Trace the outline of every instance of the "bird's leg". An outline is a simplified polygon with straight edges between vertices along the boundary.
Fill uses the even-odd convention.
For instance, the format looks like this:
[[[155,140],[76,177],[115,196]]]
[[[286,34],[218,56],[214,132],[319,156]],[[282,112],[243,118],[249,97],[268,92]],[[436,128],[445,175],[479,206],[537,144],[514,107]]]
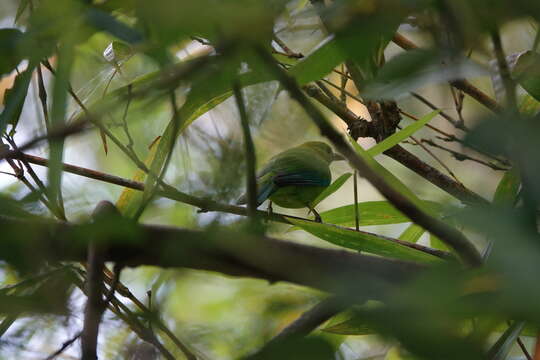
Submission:
[[[315,217],[315,221],[319,223],[322,223],[322,219],[320,215],[315,209],[315,208],[310,205],[311,204],[306,204],[306,206],[310,211],[311,213],[312,211]]]
[[[272,216],[273,214],[272,202],[270,199],[268,205],[267,210],[268,216]]]

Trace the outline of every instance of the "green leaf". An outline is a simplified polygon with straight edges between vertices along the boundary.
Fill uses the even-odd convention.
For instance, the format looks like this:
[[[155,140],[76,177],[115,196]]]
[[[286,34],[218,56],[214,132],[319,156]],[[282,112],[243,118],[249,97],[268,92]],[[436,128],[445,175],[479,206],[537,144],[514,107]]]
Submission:
[[[322,331],[341,335],[366,335],[375,334],[376,332],[372,327],[363,320],[361,316],[354,316],[348,320],[322,329]]]
[[[521,86],[533,97],[540,102],[540,54],[532,51],[527,51],[520,55],[513,70],[513,75]]]
[[[528,94],[523,94],[519,105],[519,109],[520,113],[526,116],[535,116],[540,110],[540,101],[536,100],[535,98]]]
[[[391,186],[397,191],[398,191],[410,201],[425,212],[430,213],[429,209],[427,207],[425,202],[421,200],[407,187],[396,177],[390,172],[380,164],[365,150],[353,139],[348,135],[349,140],[358,155],[370,166],[372,170],[376,172]]]
[[[521,182],[519,174],[515,167],[505,172],[498,185],[494,195],[493,202],[497,204],[507,204],[512,205],[515,200],[518,193]]]
[[[142,34],[125,24],[119,21],[114,17],[106,12],[95,8],[88,8],[85,12],[86,21],[92,26],[98,30],[105,31],[121,40],[131,44],[135,44],[140,43],[143,39]]]
[[[525,322],[516,322],[506,330],[497,341],[490,349],[487,355],[487,359],[492,360],[502,360],[506,359],[514,343],[518,337],[525,326]]]
[[[287,218],[288,221],[319,238],[339,246],[387,257],[430,264],[440,263],[443,260],[435,256],[407,246],[397,240],[376,235],[368,232],[356,231],[341,227],[325,224],[302,220]]]
[[[3,104],[13,104],[13,108],[12,115],[8,118],[8,113],[6,112],[7,123],[13,126],[10,131],[11,135],[15,134],[16,130],[23,108],[26,94],[24,94],[22,98],[17,98],[18,93],[18,89],[28,89],[29,86],[28,75],[26,71],[16,76],[15,81],[12,88],[5,90]],[[3,117],[3,112],[0,118],[1,120]]]
[[[458,75],[466,78],[481,75],[486,75],[486,71],[471,60],[464,57],[453,59],[450,64],[439,52],[432,50],[420,49],[416,49],[401,53],[394,57],[384,64],[373,81],[368,84],[363,95],[366,98],[374,99],[378,100],[383,99],[396,99],[411,91],[424,87],[429,84],[447,82],[455,79]]]
[[[312,207],[314,207],[318,205],[318,204],[341,188],[344,184],[352,175],[352,173],[347,173],[342,175],[337,179],[320,194],[312,203]]]
[[[449,247],[436,236],[432,234],[430,234],[430,243],[431,247],[437,249],[446,251],[450,251]]]
[[[17,124],[27,95],[32,73],[36,65],[35,63],[30,63],[27,69],[17,77],[11,90],[4,95],[4,102],[5,106],[4,109],[0,115],[0,133],[4,132],[8,124],[16,125]]]
[[[425,229],[413,223],[407,227],[399,237],[398,239],[404,241],[413,242],[411,243],[416,243],[424,233]]]
[[[419,119],[408,126],[388,137],[371,148],[366,152],[371,156],[375,156],[391,148],[397,144],[404,140],[419,130],[436,116],[440,113],[440,110],[435,110]]]
[[[358,203],[359,217],[360,225],[363,226],[377,225],[394,224],[402,223],[410,221],[407,217],[397,210],[393,205],[386,201],[371,201]],[[322,218],[323,222],[337,225],[348,226],[355,226],[354,204],[350,205],[347,205],[323,212],[320,214]]]
[[[13,71],[17,65],[21,62],[23,58],[20,54],[18,47],[19,42],[23,36],[23,34],[20,30],[12,28],[5,28],[0,30],[0,52],[3,54],[0,57],[0,78],[4,75],[9,73]]]
[[[290,69],[290,74],[295,77],[299,84],[303,85],[314,81],[319,80],[327,75],[338,65],[345,61],[345,54],[341,49],[341,48],[333,37],[329,37],[324,40],[321,43],[296,65]]]
[[[132,218],[137,212],[143,200],[143,192],[129,188],[125,188],[118,199],[116,203],[116,207],[124,217],[128,218]],[[155,158],[158,147],[158,143],[161,141],[158,137],[149,147],[149,152],[145,160],[145,165],[149,166]],[[146,179],[147,175],[142,169],[138,169],[132,179],[133,181],[142,182]]]

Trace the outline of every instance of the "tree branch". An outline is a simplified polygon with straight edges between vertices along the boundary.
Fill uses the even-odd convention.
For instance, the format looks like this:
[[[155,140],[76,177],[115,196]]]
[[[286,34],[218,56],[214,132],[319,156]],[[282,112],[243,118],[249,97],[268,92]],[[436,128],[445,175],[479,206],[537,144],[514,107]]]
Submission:
[[[78,225],[45,221],[29,221],[0,217],[0,226],[5,236],[0,239],[0,259],[27,267],[34,267],[45,261],[84,261],[87,256],[87,245],[97,231],[100,235],[100,240],[108,246],[103,252],[103,259],[129,266],[147,265],[165,267],[179,267],[220,272],[227,275],[253,277],[273,281],[285,281],[347,296],[369,295],[373,299],[380,298],[391,288],[407,282],[428,267],[423,265],[360,254],[348,251],[320,248],[223,229],[202,231],[151,225],[140,225],[126,219],[119,219],[112,228],[106,219],[89,224]]]

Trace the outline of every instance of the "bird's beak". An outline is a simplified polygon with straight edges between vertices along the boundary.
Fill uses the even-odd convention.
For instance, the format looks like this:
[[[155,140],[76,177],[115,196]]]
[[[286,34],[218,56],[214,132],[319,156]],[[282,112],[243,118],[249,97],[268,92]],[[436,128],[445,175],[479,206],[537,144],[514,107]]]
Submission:
[[[333,155],[333,159],[331,160],[335,161],[339,161],[346,160],[342,155],[335,153]]]

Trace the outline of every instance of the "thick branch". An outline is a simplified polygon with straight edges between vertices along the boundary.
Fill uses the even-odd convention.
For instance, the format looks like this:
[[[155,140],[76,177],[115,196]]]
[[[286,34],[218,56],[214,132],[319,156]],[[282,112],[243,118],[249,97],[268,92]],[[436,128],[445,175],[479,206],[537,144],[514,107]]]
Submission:
[[[19,220],[0,217],[0,226],[5,236],[0,239],[0,259],[23,266],[32,267],[45,261],[82,261],[86,259],[87,245],[94,233],[99,232],[101,241],[108,244],[103,254],[104,260],[131,266],[147,265],[165,267],[181,267],[219,272],[227,275],[255,277],[272,281],[286,281],[348,296],[368,295],[372,298],[380,298],[388,289],[410,280],[426,267],[418,264],[364,255],[348,251],[326,249],[237,232],[228,231],[224,229],[204,231],[191,230],[161,226],[139,225],[127,220],[114,222],[114,226],[106,221],[83,225]]]

